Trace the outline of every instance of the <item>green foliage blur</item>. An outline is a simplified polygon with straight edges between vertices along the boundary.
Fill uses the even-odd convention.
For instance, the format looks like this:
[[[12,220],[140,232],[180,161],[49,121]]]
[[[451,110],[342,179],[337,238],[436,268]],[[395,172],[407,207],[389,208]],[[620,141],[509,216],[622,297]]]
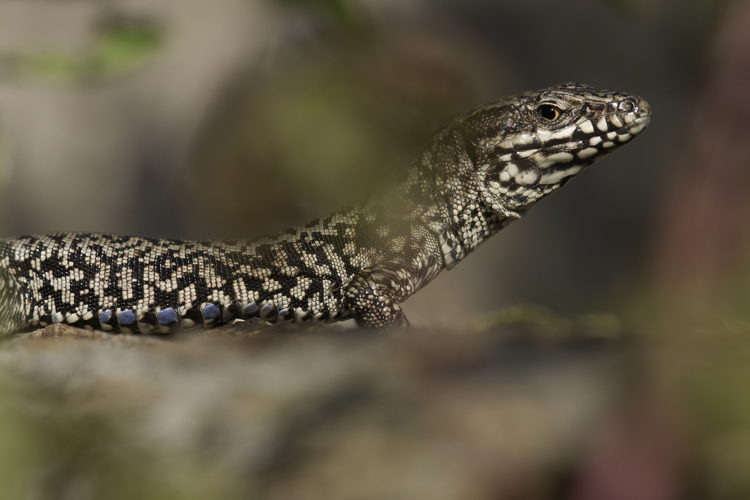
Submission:
[[[59,82],[77,82],[99,77],[115,76],[133,69],[141,65],[155,54],[163,43],[162,33],[153,28],[123,24],[115,24],[104,28],[91,53],[80,55],[54,52],[34,53],[17,57],[16,71],[20,77]]]

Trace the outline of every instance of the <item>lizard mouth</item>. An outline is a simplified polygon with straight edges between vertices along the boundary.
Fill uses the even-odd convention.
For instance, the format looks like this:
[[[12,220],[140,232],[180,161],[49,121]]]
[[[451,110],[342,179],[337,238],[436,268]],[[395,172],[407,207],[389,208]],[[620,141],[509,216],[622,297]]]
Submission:
[[[603,148],[607,149],[615,147],[607,143],[613,143],[616,145],[622,145],[641,133],[648,125],[650,121],[650,114],[636,117],[631,123],[626,124],[621,127],[609,132],[603,132],[597,137],[601,137],[603,141]]]
[[[640,135],[648,126],[650,122],[651,117],[650,113],[637,118],[631,123],[624,126],[620,129],[615,132],[620,136],[625,134],[629,134],[633,137]]]

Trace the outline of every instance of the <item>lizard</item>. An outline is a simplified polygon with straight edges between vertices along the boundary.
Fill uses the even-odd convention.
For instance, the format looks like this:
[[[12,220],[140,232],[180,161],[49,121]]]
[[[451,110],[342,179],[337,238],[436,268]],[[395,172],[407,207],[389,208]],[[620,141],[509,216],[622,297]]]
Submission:
[[[0,240],[0,334],[4,335],[58,323],[115,333],[166,333],[199,326],[209,327],[255,316],[271,322],[338,321],[353,317],[361,328],[409,327],[400,304],[435,278],[442,270],[453,268],[484,241],[526,213],[529,208],[563,186],[591,164],[628,143],[649,125],[651,111],[647,102],[636,95],[598,89],[579,83],[566,83],[497,100],[457,116],[438,130],[414,161],[381,190],[366,199],[304,224],[263,238],[213,241],[186,241],[75,232],[13,237]]]

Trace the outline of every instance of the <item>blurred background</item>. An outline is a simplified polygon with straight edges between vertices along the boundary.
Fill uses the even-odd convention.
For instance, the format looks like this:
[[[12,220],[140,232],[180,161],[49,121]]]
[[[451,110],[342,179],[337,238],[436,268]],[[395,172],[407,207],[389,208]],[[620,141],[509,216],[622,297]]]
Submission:
[[[638,94],[648,101],[654,111],[650,128],[633,144],[596,165],[408,301],[403,308],[415,328],[477,331],[508,319],[507,307],[525,303],[570,318],[594,318],[632,333],[647,396],[634,396],[631,423],[613,432],[623,444],[631,432],[654,445],[623,452],[634,463],[667,464],[657,493],[597,494],[596,480],[582,482],[576,498],[749,498],[750,492],[750,99],[750,2],[742,0],[201,0],[1,0],[0,5],[0,233],[4,235],[76,230],[188,239],[251,237],[305,222],[371,193],[409,163],[438,127],[459,112],[505,95],[571,81]]]

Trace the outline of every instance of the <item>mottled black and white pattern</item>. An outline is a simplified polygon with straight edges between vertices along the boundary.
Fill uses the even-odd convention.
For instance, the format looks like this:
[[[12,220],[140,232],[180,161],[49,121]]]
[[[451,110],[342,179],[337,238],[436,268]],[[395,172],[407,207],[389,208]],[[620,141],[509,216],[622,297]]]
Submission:
[[[589,165],[628,142],[649,124],[650,106],[636,95],[593,89],[581,84],[565,84],[500,100],[457,116],[434,135],[426,149],[381,193],[309,223],[262,239],[194,242],[82,233],[63,233],[0,239],[0,334],[59,323],[123,333],[166,333],[182,328],[217,325],[238,318],[260,317],[272,322],[316,320],[330,322],[353,317],[361,327],[408,326],[399,304],[432,280],[443,268],[452,268],[482,242],[525,213],[536,202],[558,189]]]

